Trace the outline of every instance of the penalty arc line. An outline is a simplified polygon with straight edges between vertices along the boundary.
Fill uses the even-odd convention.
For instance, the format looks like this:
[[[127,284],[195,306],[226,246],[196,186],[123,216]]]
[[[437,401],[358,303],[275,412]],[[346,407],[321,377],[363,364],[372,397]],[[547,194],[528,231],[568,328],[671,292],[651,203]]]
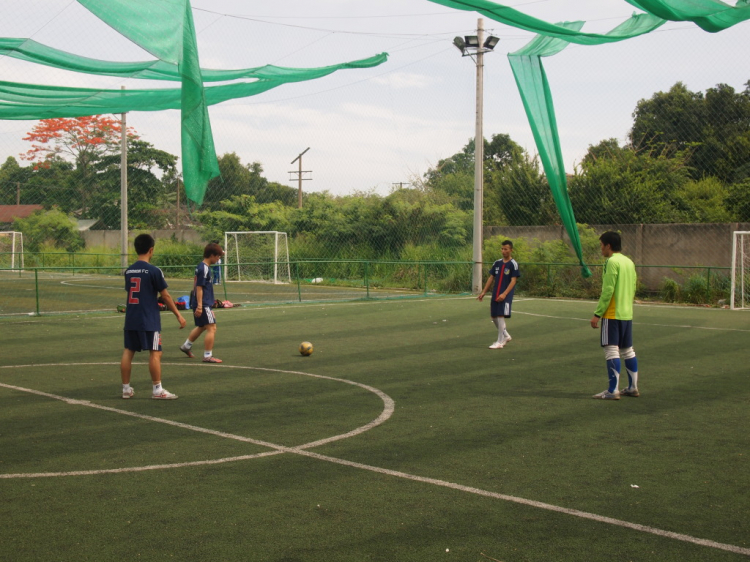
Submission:
[[[68,472],[63,473],[11,474],[0,475],[0,479],[63,476],[73,476],[150,470],[222,463],[263,457],[286,453],[295,454],[323,461],[417,482],[429,484],[459,491],[586,519],[697,545],[749,556],[750,549],[656,528],[583,511],[467,486],[460,484],[406,473],[315,453],[305,449],[343,438],[338,436],[294,447],[284,446],[170,420],[103,406],[84,400],[72,399],[31,389],[0,383],[2,387],[60,400],[72,405],[86,406],[181,428],[267,447],[274,450],[258,454],[204,461],[119,469]],[[297,374],[346,383],[372,390],[381,395],[387,397],[384,393],[372,387],[343,379],[294,371],[287,371],[267,368],[221,365],[225,368],[235,368]],[[71,364],[57,364],[2,366],[0,368],[12,368],[46,366],[115,365],[119,363],[75,363]],[[350,436],[364,427],[373,427],[385,421],[390,415],[385,416],[387,405],[383,413],[369,424],[343,435]],[[396,406],[389,397],[392,406]]]

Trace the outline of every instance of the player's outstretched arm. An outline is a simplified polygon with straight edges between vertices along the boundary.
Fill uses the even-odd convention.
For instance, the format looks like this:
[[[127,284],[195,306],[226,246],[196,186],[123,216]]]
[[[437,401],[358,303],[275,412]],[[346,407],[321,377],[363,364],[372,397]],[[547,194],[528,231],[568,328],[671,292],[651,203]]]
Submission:
[[[164,302],[167,307],[177,318],[180,325],[180,330],[186,326],[186,321],[177,308],[169,292],[166,289],[162,291],[161,290],[160,294]]]

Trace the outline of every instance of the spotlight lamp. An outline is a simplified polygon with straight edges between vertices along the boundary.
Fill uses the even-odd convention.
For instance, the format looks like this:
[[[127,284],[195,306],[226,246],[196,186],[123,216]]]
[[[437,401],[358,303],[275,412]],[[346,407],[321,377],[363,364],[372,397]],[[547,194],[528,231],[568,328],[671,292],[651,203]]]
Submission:
[[[465,36],[464,38],[466,47],[471,48],[477,48],[479,47],[479,43],[478,36],[473,35],[475,36]]]
[[[489,50],[493,50],[498,43],[500,39],[497,37],[493,36],[489,36],[485,41],[483,46],[484,48]]]
[[[462,53],[464,53],[466,48],[466,44],[463,38],[462,38],[458,36],[454,38],[453,43]]]

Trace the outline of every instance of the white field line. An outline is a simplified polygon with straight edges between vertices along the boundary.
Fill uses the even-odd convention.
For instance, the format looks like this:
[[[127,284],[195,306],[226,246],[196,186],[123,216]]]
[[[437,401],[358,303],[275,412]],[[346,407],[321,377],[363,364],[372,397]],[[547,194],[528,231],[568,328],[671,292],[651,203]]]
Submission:
[[[305,450],[311,447],[360,433],[385,421],[393,411],[394,402],[380,391],[371,387],[347,380],[295,371],[221,365],[225,368],[237,368],[295,374],[347,383],[367,389],[390,400],[391,411],[387,416],[388,404],[380,416],[365,426],[346,434],[294,447],[288,447],[160,418],[97,405],[85,400],[76,400],[35,390],[0,383],[2,387],[60,400],[72,405],[82,405],[182,428],[268,447],[274,449],[265,453],[205,461],[117,469],[67,472],[62,473],[12,474],[0,475],[0,479],[73,476],[142,471],[230,462],[287,453],[296,454],[323,461],[422,483],[429,484],[468,493],[577,517],[702,546],[750,556],[750,549],[682,534],[569,508],[466,486],[459,484],[364,464],[319,454]],[[28,365],[6,366],[0,368],[13,368],[47,366],[114,365],[118,363],[73,363],[67,364]]]
[[[674,328],[678,328],[704,330],[734,332],[750,332],[750,329],[749,329],[714,327],[698,326],[675,324],[662,324],[643,322],[639,322],[633,321],[634,325],[652,326]],[[517,311],[512,311],[520,315],[525,315],[537,317],[556,319],[570,320],[590,322],[590,318],[579,318],[567,316],[559,316]]]

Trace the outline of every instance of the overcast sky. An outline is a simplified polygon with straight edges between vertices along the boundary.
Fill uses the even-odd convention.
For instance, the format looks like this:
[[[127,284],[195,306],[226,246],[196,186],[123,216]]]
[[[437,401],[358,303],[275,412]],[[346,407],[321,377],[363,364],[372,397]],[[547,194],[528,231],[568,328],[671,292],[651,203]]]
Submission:
[[[217,153],[236,152],[244,163],[260,162],[268,179],[297,187],[290,177],[291,161],[306,148],[302,168],[313,172],[303,189],[343,194],[374,189],[384,195],[397,183],[421,176],[440,159],[457,153],[475,133],[475,64],[451,45],[455,36],[473,34],[480,14],[452,10],[425,0],[279,0],[272,2],[245,0],[192,0],[202,67],[219,69],[242,68],[271,64],[294,67],[318,67],[389,52],[388,62],[376,68],[340,71],[322,79],[283,86],[257,96],[215,105],[209,109]],[[608,138],[626,139],[636,103],[681,81],[696,92],[724,83],[742,91],[750,77],[746,54],[750,51],[750,21],[712,35],[689,23],[669,23],[649,35],[614,44],[590,47],[571,45],[562,53],[544,60],[555,103],[566,168],[571,173],[590,145]],[[0,37],[28,37],[45,44],[82,55],[107,60],[148,60],[153,58],[108,27],[73,0],[6,0],[0,7]],[[527,43],[534,35],[484,18],[485,29],[501,39],[494,53],[485,56],[484,137],[506,133],[530,152],[537,153],[506,56]],[[506,4],[547,21],[586,20],[584,31],[605,33],[635,11],[623,0],[509,0]],[[1,57],[0,73],[7,81],[84,87],[121,88],[165,87],[166,83],[96,77],[56,70]],[[127,123],[158,148],[180,155],[178,111],[130,113]],[[17,156],[29,147],[21,139],[35,122],[0,121],[0,157]]]

